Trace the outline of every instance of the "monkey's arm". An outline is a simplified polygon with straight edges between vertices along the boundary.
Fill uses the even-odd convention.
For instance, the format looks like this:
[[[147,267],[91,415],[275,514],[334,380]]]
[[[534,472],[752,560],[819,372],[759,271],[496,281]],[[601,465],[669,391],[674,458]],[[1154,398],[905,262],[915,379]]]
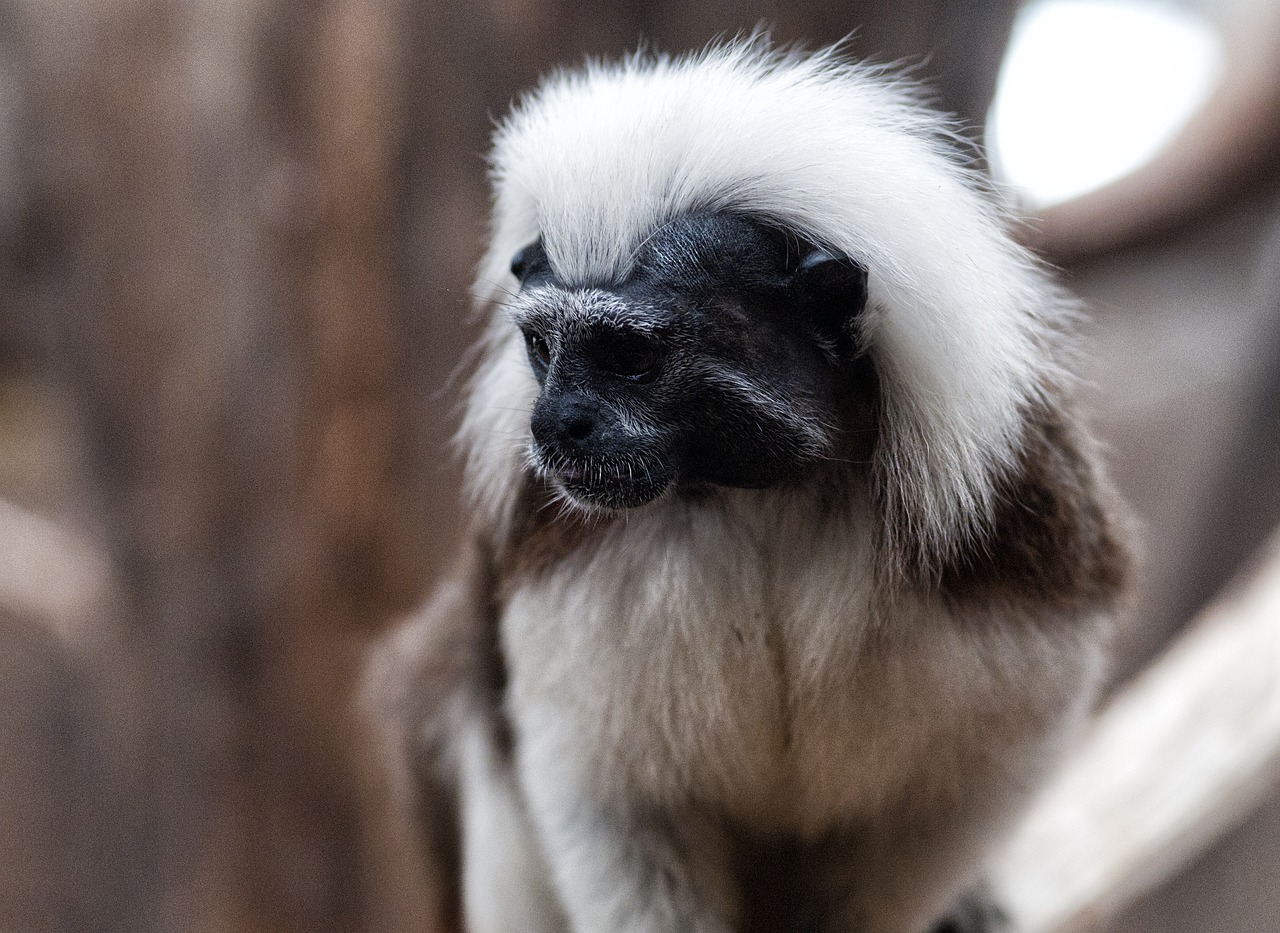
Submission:
[[[723,828],[696,813],[648,806],[619,794],[613,801],[601,797],[601,775],[591,773],[575,752],[573,739],[551,715],[541,724],[536,713],[524,720],[533,728],[523,729],[518,768],[529,807],[574,933],[728,933],[735,927],[737,894],[730,872]]]
[[[393,787],[393,805],[402,812],[404,821],[416,827],[429,909],[426,929],[434,933],[459,933],[463,928],[461,877],[460,770],[459,725],[478,716],[486,700],[476,688],[481,641],[491,626],[487,616],[486,565],[481,548],[474,547],[438,588],[429,604],[375,647],[365,673],[364,700],[381,740],[383,764]]]

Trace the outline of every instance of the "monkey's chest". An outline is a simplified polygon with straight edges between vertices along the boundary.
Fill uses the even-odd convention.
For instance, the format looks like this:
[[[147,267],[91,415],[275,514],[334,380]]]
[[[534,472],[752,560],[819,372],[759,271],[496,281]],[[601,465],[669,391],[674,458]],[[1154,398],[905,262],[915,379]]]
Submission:
[[[518,738],[556,743],[557,753],[578,761],[607,792],[650,799],[661,806],[708,805],[761,829],[806,829],[873,809],[887,789],[908,780],[917,764],[913,704],[903,689],[912,672],[879,670],[866,656],[870,590],[865,555],[839,539],[824,539],[787,551],[798,559],[786,561],[760,542],[690,538],[646,554],[624,546],[603,549],[515,592],[504,615],[503,635],[510,667],[510,707]]]

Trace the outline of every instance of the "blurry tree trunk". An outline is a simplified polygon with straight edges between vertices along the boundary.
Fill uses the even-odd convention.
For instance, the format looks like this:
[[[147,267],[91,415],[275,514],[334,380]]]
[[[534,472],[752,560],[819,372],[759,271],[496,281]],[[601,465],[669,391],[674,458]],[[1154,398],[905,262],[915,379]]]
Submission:
[[[139,860],[136,899],[120,920],[122,930],[409,930],[414,885],[394,883],[412,859],[387,851],[396,838],[378,827],[381,793],[350,706],[363,636],[412,599],[421,585],[421,534],[412,537],[399,491],[398,354],[391,317],[396,296],[390,215],[400,120],[397,3],[347,0],[277,9],[257,2],[42,2],[11,8],[23,40],[33,190],[24,238],[38,252],[26,285],[42,299],[43,329],[78,400],[109,549],[127,597],[121,663],[138,666],[147,720],[133,784],[139,789],[136,834],[100,844],[125,847]]]

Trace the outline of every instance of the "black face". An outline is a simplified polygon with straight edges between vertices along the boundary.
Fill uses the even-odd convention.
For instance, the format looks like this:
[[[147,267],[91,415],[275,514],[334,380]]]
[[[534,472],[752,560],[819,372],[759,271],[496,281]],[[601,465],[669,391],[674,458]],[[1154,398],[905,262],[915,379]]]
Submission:
[[[796,478],[831,452],[839,440],[841,407],[859,374],[853,322],[866,303],[867,279],[864,269],[768,224],[737,214],[694,214],[665,225],[645,242],[626,281],[602,287],[568,288],[558,280],[540,241],[514,256],[512,270],[522,284],[514,314],[524,334],[530,364],[543,390],[532,412],[533,451],[540,468],[574,500],[585,507],[615,509],[648,503],[669,488],[692,490],[714,485],[762,489]]]

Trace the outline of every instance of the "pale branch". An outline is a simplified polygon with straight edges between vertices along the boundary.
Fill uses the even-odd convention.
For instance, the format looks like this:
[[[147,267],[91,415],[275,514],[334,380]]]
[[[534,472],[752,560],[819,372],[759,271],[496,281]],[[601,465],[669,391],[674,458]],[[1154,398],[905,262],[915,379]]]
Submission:
[[[1065,767],[1038,798],[995,867],[992,885],[1020,933],[1067,933],[1092,929],[1182,868],[1224,832],[1266,800],[1280,782],[1280,534],[1276,534],[1264,550],[1262,562],[1241,586],[1232,588],[1107,707]]]

